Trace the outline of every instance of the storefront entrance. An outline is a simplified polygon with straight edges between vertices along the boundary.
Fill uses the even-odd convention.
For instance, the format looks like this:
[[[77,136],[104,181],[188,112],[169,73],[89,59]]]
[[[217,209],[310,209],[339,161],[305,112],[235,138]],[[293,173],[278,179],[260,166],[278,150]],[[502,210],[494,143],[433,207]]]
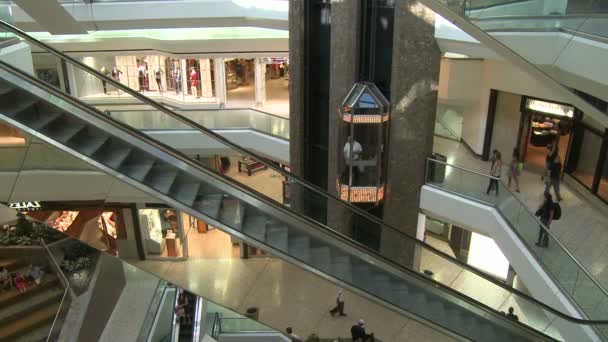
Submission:
[[[571,142],[572,131],[575,121],[575,108],[569,105],[539,100],[527,97],[523,97],[519,133],[519,152],[521,160],[525,163],[526,169],[535,172],[541,173],[545,172],[545,165],[547,156],[550,152],[549,148],[556,144],[561,165],[566,165]]]

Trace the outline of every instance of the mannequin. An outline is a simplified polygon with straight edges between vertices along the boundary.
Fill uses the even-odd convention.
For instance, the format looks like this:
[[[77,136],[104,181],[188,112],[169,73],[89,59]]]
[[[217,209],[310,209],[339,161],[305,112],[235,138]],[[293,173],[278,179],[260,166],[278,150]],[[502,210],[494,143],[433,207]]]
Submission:
[[[175,86],[175,92],[177,96],[181,91],[182,83],[181,85],[182,79],[181,73],[179,69],[174,67],[172,71],[173,75],[173,78]]]
[[[109,77],[110,75],[110,74],[106,68],[105,66],[102,66],[100,70],[100,73],[104,75]],[[107,95],[107,88],[105,79],[101,79],[103,90],[105,95]]]
[[[145,89],[146,69],[144,65],[145,64],[139,64],[137,68],[138,77],[139,91],[139,92],[143,94]]]
[[[196,98],[200,98],[198,95],[198,88],[197,90],[198,82],[198,75],[194,67],[193,68],[192,66],[190,75],[191,89],[192,95]]]
[[[163,90],[162,91],[162,86],[161,79],[162,81],[162,76],[164,73],[160,67],[161,66],[157,66],[154,72],[155,79],[158,87],[159,92],[162,94]]]

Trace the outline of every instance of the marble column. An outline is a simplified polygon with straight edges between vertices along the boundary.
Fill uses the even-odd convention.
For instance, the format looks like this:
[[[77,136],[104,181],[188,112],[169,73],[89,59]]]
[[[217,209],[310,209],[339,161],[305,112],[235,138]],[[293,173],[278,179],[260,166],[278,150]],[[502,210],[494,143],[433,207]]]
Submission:
[[[338,176],[343,170],[340,169],[340,161],[343,157],[343,147],[347,139],[343,133],[344,124],[338,114],[338,109],[348,92],[358,80],[359,65],[360,19],[360,11],[361,7],[360,0],[351,0],[340,2],[331,2],[331,25],[330,82],[328,156],[328,192],[339,197],[336,183]],[[350,236],[352,232],[353,217],[349,210],[342,206],[335,203],[330,203],[327,214],[328,226]]]
[[[260,57],[256,57],[254,61],[254,72],[255,106],[260,107],[264,106],[266,99],[266,81],[265,74],[266,64],[263,63]]]
[[[305,4],[306,0],[289,0],[289,53],[290,69],[289,82],[290,120],[290,168],[293,173],[300,176],[304,176],[304,150],[303,146],[305,141],[305,118],[303,114],[305,109],[304,100],[304,80],[305,72],[304,68],[305,54]]]
[[[226,82],[225,63],[224,58],[214,58],[214,66],[215,88],[215,93],[216,101],[220,108],[224,108],[226,104]]]
[[[432,153],[440,59],[441,54],[434,36],[435,13],[416,0],[396,0],[393,45],[391,95],[391,112],[386,194],[384,203],[383,216],[384,221],[412,237],[416,237],[419,210],[420,190],[425,181],[425,172],[426,160]],[[411,266],[415,266],[415,245],[383,232],[381,239],[381,249],[384,255]]]

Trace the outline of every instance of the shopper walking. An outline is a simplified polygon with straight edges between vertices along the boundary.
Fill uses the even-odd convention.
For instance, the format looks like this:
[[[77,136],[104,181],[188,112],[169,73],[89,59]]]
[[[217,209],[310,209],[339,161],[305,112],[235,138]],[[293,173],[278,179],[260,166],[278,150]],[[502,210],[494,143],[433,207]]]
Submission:
[[[552,200],[552,195],[548,192],[544,192],[544,200],[540,207],[536,210],[536,216],[539,217],[541,222],[545,226],[540,226],[539,229],[538,239],[535,246],[544,247],[548,247],[548,235],[544,228],[549,229],[554,215],[554,203]]]
[[[549,192],[552,185],[554,190],[555,196],[558,202],[563,201],[560,192],[560,188],[561,166],[561,162],[558,160],[553,160],[549,165],[548,170],[547,177],[545,181],[545,192]]]
[[[343,290],[339,290],[339,291],[336,298],[336,306],[332,309],[330,310],[330,314],[331,314],[333,318],[337,312],[341,316],[347,316],[344,312],[344,305]]]
[[[493,154],[491,162],[490,173],[491,178],[490,178],[486,194],[489,195],[492,188],[495,188],[496,193],[497,197],[499,193],[499,180],[501,176],[502,162],[501,153],[497,150],[493,150]]]
[[[516,147],[513,151],[511,161],[509,165],[508,174],[508,187],[511,188],[512,181],[515,185],[515,191],[519,193],[520,192],[519,183],[518,177],[519,177],[521,171],[520,166],[519,152]]]

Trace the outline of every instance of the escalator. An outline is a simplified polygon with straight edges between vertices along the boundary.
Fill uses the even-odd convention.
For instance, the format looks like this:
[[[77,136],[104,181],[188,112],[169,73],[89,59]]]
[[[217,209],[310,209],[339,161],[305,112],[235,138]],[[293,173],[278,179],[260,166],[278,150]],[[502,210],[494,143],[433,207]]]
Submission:
[[[175,208],[216,226],[232,235],[316,274],[326,281],[339,284],[400,314],[408,313],[462,337],[472,340],[542,340],[573,336],[581,337],[573,326],[588,327],[602,325],[605,321],[588,321],[570,317],[498,282],[428,246],[380,222],[357,209],[330,196],[287,173],[282,173],[292,185],[293,200],[283,206],[268,196],[207,168],[131,127],[110,117],[9,65],[0,62],[0,120],[78,158]],[[378,227],[385,236],[404,250],[430,253],[440,261],[462,272],[475,274],[485,286],[504,292],[538,311],[546,313],[542,321],[525,324],[509,320],[500,313],[500,304],[490,304],[472,294],[465,296],[446,283],[426,277],[410,264],[401,264],[389,259],[390,253],[373,250],[332,229],[332,219],[320,217],[309,209],[320,206],[340,208],[359,221]],[[201,132],[234,149],[260,160],[258,156],[235,145],[117,83],[107,78],[108,83],[120,88],[135,98],[165,113],[168,117],[198,128]],[[87,71],[93,77],[104,77],[19,32],[19,35]],[[17,200],[20,194],[14,189],[11,198]]]

